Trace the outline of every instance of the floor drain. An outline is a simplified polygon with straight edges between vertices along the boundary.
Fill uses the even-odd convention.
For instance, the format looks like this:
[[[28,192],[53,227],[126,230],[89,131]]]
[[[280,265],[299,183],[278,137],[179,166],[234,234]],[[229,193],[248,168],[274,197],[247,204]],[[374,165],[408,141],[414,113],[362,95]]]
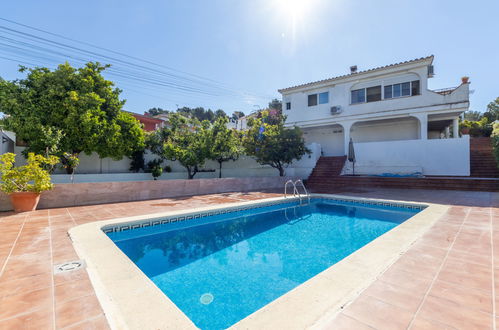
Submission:
[[[213,302],[214,298],[214,296],[210,293],[204,293],[200,298],[200,302],[205,305],[207,305]]]
[[[57,265],[54,266],[54,272],[55,274],[69,272],[84,268],[85,264],[84,260],[75,260],[77,261],[72,261],[64,263]]]

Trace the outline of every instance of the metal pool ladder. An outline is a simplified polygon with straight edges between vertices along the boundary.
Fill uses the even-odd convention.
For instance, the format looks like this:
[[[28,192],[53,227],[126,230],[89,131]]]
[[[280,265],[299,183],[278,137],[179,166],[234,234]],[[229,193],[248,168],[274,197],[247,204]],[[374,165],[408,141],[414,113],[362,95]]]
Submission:
[[[293,187],[293,197],[297,197],[298,196],[300,203],[301,206],[302,202],[302,193],[301,195],[298,189],[299,184],[303,189],[305,197],[307,197],[308,202],[310,203],[310,195],[303,183],[301,179],[300,179],[293,182],[292,180],[288,180],[285,184],[284,195],[285,198],[287,198],[287,187],[290,183]]]

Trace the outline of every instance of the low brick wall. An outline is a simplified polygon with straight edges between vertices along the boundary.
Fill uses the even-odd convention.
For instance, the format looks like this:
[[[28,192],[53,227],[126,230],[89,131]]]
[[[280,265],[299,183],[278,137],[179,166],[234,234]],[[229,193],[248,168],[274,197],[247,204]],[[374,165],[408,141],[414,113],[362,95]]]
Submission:
[[[56,184],[54,189],[43,193],[38,208],[50,208],[97,204],[155,199],[183,196],[198,195],[239,191],[243,192],[270,189],[284,189],[284,184],[290,177],[249,177],[245,178],[232,178],[210,179],[141,181],[123,182],[106,182],[63,184]],[[12,207],[8,195],[0,192],[0,211],[10,211]]]

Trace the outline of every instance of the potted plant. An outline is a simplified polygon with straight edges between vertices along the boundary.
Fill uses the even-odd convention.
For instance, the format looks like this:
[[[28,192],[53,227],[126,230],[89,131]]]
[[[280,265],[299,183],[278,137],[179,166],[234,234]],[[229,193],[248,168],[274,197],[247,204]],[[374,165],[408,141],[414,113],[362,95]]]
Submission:
[[[469,80],[469,77],[468,76],[464,76],[460,79],[462,80],[462,84],[467,84]]]
[[[41,192],[52,189],[53,186],[49,172],[43,167],[47,165],[54,165],[58,163],[58,159],[55,155],[46,157],[32,153],[28,154],[26,165],[15,167],[15,154],[11,153],[7,153],[0,156],[0,190],[9,194],[13,207],[16,212],[22,212],[35,210],[39,201]]]

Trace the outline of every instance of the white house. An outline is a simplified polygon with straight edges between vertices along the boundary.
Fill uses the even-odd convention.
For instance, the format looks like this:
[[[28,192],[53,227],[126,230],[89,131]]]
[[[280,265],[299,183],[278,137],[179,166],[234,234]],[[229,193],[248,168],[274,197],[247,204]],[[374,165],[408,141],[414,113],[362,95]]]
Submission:
[[[249,114],[239,118],[235,120],[231,118],[227,125],[228,128],[235,129],[241,131],[248,129],[248,120],[253,117],[254,117],[258,114],[258,110]]]
[[[469,108],[469,83],[465,82],[456,87],[440,90],[428,90],[428,79],[433,76],[433,56],[421,58],[358,72],[355,65],[349,74],[278,90],[282,94],[283,112],[287,117],[286,125],[302,128],[307,143],[315,142],[320,144],[323,156],[339,156],[346,155],[350,138],[354,141],[356,155],[356,174],[404,174],[417,172],[427,175],[449,175],[466,176],[470,175],[469,148],[469,136],[459,137],[458,124],[459,116]],[[351,171],[348,165],[344,171]]]
[[[13,132],[5,131],[2,129],[0,129],[0,136],[1,140],[0,155],[9,152],[14,152],[15,140],[16,140],[15,135]]]

